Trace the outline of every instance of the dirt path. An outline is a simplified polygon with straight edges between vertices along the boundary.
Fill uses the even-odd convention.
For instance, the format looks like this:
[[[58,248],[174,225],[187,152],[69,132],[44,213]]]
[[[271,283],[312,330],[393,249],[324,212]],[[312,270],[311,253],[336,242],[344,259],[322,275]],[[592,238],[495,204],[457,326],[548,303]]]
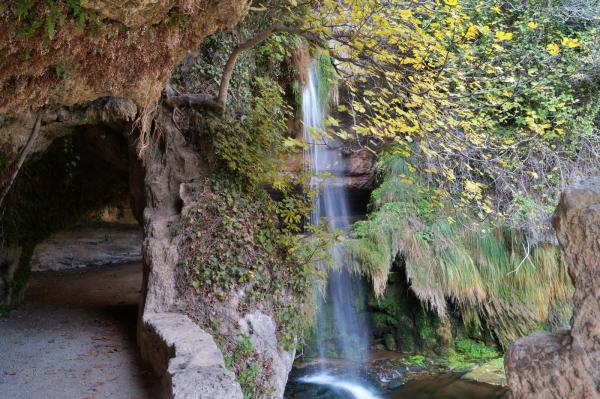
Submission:
[[[24,305],[5,318],[0,319],[0,399],[152,399],[157,397],[158,381],[154,374],[142,364],[137,351],[135,336],[138,298],[141,285],[141,264],[129,264],[65,272],[47,272],[34,274],[31,278]]]

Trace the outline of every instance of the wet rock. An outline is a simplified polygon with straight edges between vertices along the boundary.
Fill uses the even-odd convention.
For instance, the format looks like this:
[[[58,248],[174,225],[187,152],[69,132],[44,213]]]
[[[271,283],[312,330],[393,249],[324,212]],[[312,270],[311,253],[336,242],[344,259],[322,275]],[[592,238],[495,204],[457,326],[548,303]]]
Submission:
[[[356,176],[371,175],[375,164],[375,155],[371,151],[365,150],[358,150],[360,151],[353,152],[350,157],[350,164],[346,173],[349,176]]]
[[[385,348],[391,351],[396,351],[397,349],[396,341],[394,335],[392,334],[386,334],[384,337]]]
[[[408,378],[404,376],[403,376],[392,379],[388,384],[388,389],[392,390],[396,389],[405,384],[408,380]]]
[[[473,370],[463,375],[462,379],[468,380],[500,386],[506,386],[507,384],[503,359],[499,358],[485,363],[477,367]]]
[[[343,183],[346,188],[353,189],[368,190],[373,188],[374,182],[374,177],[373,172],[375,165],[375,156],[372,152],[365,150],[360,150],[352,153],[350,156],[349,162],[346,167]]]
[[[508,383],[514,399],[585,399],[600,398],[600,255],[600,184],[600,178],[596,177],[571,187],[563,193],[553,218],[553,222],[562,251],[575,287],[573,316],[571,330],[560,333],[538,332],[515,342],[505,356]]]

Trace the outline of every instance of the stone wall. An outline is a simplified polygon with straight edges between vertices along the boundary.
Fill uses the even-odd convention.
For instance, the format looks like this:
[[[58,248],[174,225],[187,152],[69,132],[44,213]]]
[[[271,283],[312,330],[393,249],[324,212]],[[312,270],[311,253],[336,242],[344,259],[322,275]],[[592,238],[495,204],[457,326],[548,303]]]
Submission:
[[[506,354],[505,359],[508,382],[514,399],[600,399],[600,177],[595,177],[570,187],[563,193],[553,218],[553,222],[562,251],[575,287],[574,302],[574,310],[570,330],[559,333],[538,332],[515,342]]]

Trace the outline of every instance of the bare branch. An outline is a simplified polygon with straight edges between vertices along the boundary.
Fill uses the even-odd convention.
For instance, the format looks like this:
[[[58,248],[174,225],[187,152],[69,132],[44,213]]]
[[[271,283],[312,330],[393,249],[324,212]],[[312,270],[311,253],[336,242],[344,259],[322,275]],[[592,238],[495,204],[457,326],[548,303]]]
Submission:
[[[165,100],[165,104],[173,108],[178,107],[197,107],[208,108],[213,109],[219,111],[223,111],[224,106],[219,103],[215,97],[210,95],[204,94],[184,94],[182,95],[177,95],[169,97]]]
[[[15,166],[11,176],[5,184],[0,195],[0,207],[1,209],[5,198],[13,184],[18,174],[39,134],[43,115],[41,111],[37,116],[29,138],[25,146],[22,150],[18,160]]]
[[[273,34],[282,32],[300,35],[309,41],[324,45],[323,41],[317,36],[309,32],[304,31],[298,28],[279,24],[274,25],[239,44],[233,49],[226,63],[221,80],[218,94],[216,97],[204,94],[188,94],[168,96],[164,104],[173,107],[196,107],[209,108],[223,112],[227,104],[229,86],[238,57],[244,51],[252,48],[266,40]]]
[[[297,28],[288,26],[281,24],[275,24],[235,47],[230,55],[223,72],[218,96],[216,100],[224,110],[227,102],[228,91],[231,78],[238,58],[241,52],[252,48],[266,40],[274,33],[283,32],[300,35],[311,41],[317,40],[321,42],[319,38],[309,33]]]

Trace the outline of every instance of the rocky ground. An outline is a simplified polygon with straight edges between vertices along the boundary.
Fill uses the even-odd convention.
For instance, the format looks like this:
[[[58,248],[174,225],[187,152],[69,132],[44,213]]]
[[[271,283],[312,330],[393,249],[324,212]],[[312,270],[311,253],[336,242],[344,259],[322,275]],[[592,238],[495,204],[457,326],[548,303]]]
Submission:
[[[33,274],[26,295],[25,303],[6,317],[0,318],[0,398],[23,399],[94,399],[112,398],[125,399],[151,399],[157,397],[158,381],[151,371],[144,366],[139,358],[135,338],[137,311],[142,274],[141,265],[137,263],[124,265],[82,269],[68,272],[47,272]]]

